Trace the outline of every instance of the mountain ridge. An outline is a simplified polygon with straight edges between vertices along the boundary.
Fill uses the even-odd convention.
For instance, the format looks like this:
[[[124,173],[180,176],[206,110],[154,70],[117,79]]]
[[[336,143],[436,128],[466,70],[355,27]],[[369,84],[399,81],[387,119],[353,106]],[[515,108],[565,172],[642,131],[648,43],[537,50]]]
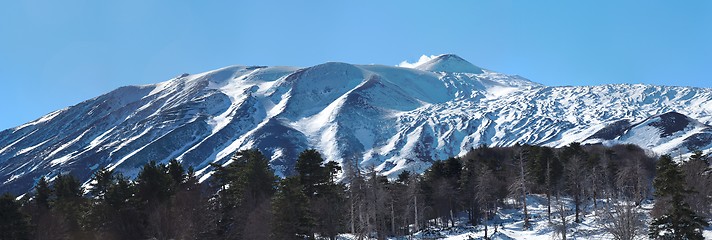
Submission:
[[[459,155],[478,145],[507,146],[522,143],[552,146],[562,146],[574,141],[585,142],[598,131],[623,119],[634,125],[652,117],[671,112],[677,112],[708,126],[712,120],[712,90],[704,88],[674,87],[633,84],[549,87],[515,75],[507,75],[476,67],[481,73],[437,71],[381,65],[364,65],[330,62],[309,67],[230,66],[198,74],[185,74],[157,84],[123,87],[14,128],[0,131],[0,190],[23,194],[42,176],[52,177],[62,171],[70,171],[85,182],[98,167],[109,167],[132,177],[146,161],[164,162],[174,158],[196,168],[202,181],[208,179],[212,171],[210,163],[224,164],[235,150],[253,147],[260,149],[270,158],[272,167],[281,175],[290,175],[298,152],[307,148],[317,148],[327,159],[339,162],[352,161],[363,167],[372,167],[391,176],[403,170],[423,171],[431,161]],[[696,128],[695,132],[686,133],[678,145],[666,149],[680,149],[693,140],[707,153],[712,146],[706,133]],[[457,55],[440,55],[458,61]],[[615,143],[628,143],[619,139]]]

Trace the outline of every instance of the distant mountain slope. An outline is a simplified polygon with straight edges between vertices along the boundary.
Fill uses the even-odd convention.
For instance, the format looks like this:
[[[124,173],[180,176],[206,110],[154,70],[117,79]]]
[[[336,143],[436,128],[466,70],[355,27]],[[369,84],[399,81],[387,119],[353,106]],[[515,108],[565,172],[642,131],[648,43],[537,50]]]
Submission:
[[[696,150],[706,150],[712,148],[712,126],[707,125],[677,112],[670,112],[654,116],[632,125],[626,123],[628,121],[620,121],[606,127],[587,139],[584,143],[603,143],[607,144],[624,143],[632,143],[653,150],[657,153],[664,154],[664,153],[679,154],[686,153]]]
[[[707,127],[712,119],[712,89],[642,85],[620,85],[547,87],[515,75],[502,74],[480,68],[455,55],[447,54],[411,68],[377,65],[356,65],[344,63],[327,63],[305,68],[251,66],[233,66],[193,75],[185,74],[159,84],[123,87],[98,97],[52,113],[30,123],[0,132],[0,192],[26,193],[41,176],[52,177],[61,172],[70,172],[87,181],[95,169],[106,166],[132,176],[149,160],[164,162],[174,158],[195,167],[203,180],[211,175],[210,162],[224,163],[235,150],[257,147],[272,159],[272,166],[281,175],[291,175],[297,154],[307,148],[317,148],[328,160],[357,162],[363,167],[372,166],[386,174],[394,174],[404,169],[423,171],[432,161],[458,155],[478,145],[505,146],[521,143],[562,146],[575,141],[637,143],[661,153],[678,149],[684,153],[692,147],[710,152],[712,138]],[[657,115],[664,127],[660,129],[653,120]],[[648,134],[652,128],[659,129],[661,134]]]

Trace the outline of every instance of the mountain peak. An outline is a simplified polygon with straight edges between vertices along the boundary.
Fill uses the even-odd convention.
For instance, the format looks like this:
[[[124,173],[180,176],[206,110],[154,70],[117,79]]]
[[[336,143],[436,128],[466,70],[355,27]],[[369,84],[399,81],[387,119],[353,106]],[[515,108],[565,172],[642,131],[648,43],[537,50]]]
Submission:
[[[483,73],[482,69],[476,66],[464,59],[454,54],[444,54],[433,58],[426,62],[419,64],[414,68],[425,71],[438,72],[450,72],[469,73],[473,73],[478,74]]]

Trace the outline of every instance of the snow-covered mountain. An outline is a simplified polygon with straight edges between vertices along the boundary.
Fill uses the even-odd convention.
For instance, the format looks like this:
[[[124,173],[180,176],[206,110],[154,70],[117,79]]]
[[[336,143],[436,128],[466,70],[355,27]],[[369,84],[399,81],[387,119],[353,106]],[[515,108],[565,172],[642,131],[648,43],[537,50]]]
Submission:
[[[694,148],[709,152],[712,147],[712,131],[708,125],[712,123],[712,89],[629,84],[576,87],[571,86],[555,87],[544,86],[516,75],[507,75],[480,68],[455,55],[439,56],[409,68],[379,65],[359,65],[331,62],[305,68],[250,66],[233,66],[193,75],[185,74],[159,84],[122,87],[106,94],[49,114],[27,124],[0,132],[0,192],[25,193],[41,177],[70,171],[82,180],[88,180],[94,170],[106,166],[133,177],[146,161],[164,162],[174,158],[195,167],[203,180],[211,175],[210,162],[225,163],[236,150],[256,147],[272,159],[272,166],[281,175],[291,174],[297,154],[306,148],[317,148],[328,160],[357,162],[363,167],[372,167],[386,174],[395,174],[404,169],[423,171],[432,161],[461,154],[478,145],[505,146],[521,143],[562,146],[578,140],[593,143],[635,143],[664,154],[673,150],[685,153]]]

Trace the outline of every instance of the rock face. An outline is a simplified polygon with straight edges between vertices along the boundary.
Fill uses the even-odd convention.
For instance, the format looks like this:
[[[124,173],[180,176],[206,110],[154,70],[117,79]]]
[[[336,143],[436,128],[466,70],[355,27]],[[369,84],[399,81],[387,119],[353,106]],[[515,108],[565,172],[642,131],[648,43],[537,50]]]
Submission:
[[[233,66],[194,75],[184,74],[168,81],[152,85],[123,87],[98,97],[52,113],[30,123],[0,132],[0,192],[8,191],[18,194],[28,191],[41,176],[52,177],[63,172],[70,172],[86,182],[97,168],[106,166],[133,177],[143,164],[149,161],[165,162],[175,158],[197,169],[202,181],[210,177],[210,163],[225,163],[235,150],[257,148],[272,159],[272,167],[281,175],[291,175],[297,154],[306,148],[316,148],[329,160],[340,162],[351,161],[393,176],[403,170],[422,171],[433,161],[461,154],[478,145],[505,146],[521,143],[561,146],[577,141],[588,143],[635,143],[663,154],[673,150],[684,154],[693,148],[708,151],[712,148],[712,134],[708,125],[712,119],[712,89],[642,85],[612,85],[573,87],[548,87],[517,76],[498,73],[478,68],[456,55],[442,55],[413,68],[373,65],[356,65],[344,63],[327,63],[306,68],[251,66]]]

